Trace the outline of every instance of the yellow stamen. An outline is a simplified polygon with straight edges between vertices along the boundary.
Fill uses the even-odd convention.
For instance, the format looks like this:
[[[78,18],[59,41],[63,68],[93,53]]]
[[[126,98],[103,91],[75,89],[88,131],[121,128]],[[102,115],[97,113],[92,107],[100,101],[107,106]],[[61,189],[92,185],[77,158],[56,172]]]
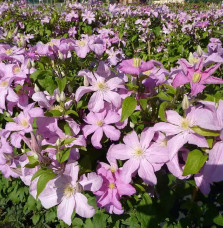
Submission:
[[[29,125],[29,123],[27,119],[23,119],[20,123],[20,125],[24,127],[28,127]]]
[[[103,124],[103,121],[100,120],[96,122],[99,127],[100,125],[100,128]]]
[[[111,189],[114,189],[115,188],[115,184],[113,183],[111,183],[107,186]]]
[[[84,47],[86,45],[86,41],[84,40],[80,40],[82,41],[77,41],[79,47]]]
[[[5,53],[8,55],[12,54],[13,50],[11,49],[7,49]]]
[[[72,194],[73,195],[74,192],[75,194],[75,188],[71,185],[67,185],[64,190],[64,193],[65,197],[69,198]]]
[[[0,86],[5,87],[7,87],[9,83],[6,81],[2,81],[0,84]]]
[[[192,83],[193,82],[194,83],[198,83],[199,82],[201,78],[201,74],[199,73],[193,73]]]
[[[99,90],[104,90],[106,88],[106,84],[103,82],[99,82],[98,81],[97,86]]]
[[[181,127],[184,129],[188,129],[189,127],[189,121],[187,119],[183,118],[181,122]]]
[[[149,76],[151,75],[152,71],[150,70],[143,72],[144,75]]]
[[[16,66],[13,71],[15,74],[20,72],[21,70],[19,66]]]
[[[142,155],[143,154],[143,150],[141,148],[137,148],[136,150],[135,148],[135,154],[138,155]]]
[[[133,58],[133,66],[135,67],[139,67],[141,64],[141,59],[139,58]]]

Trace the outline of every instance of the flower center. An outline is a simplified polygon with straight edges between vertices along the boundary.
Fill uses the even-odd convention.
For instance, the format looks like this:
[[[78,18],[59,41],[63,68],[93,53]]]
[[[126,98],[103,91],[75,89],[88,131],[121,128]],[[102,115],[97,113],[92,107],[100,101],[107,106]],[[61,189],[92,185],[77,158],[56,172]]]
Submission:
[[[198,83],[199,82],[201,78],[201,74],[199,73],[193,73],[192,83],[193,82],[194,83]]]
[[[189,121],[187,119],[183,118],[181,122],[181,127],[184,129],[188,129],[189,127]]]
[[[101,120],[100,120],[96,122],[97,125],[101,127],[103,125],[103,121]]]
[[[84,47],[85,46],[87,42],[84,40],[80,40],[82,41],[78,41],[78,46],[80,47]]]
[[[70,185],[68,185],[65,187],[64,192],[65,197],[69,198],[70,196],[74,194],[76,189],[75,188],[75,187],[69,184]]]
[[[140,148],[136,148],[134,151],[134,153],[135,155],[140,157],[140,155],[141,157],[144,151]]]
[[[107,186],[111,189],[114,189],[115,188],[115,184],[113,183],[111,183]]]
[[[150,70],[143,72],[144,75],[149,76],[151,75],[152,71]]]
[[[20,71],[20,67],[18,66],[16,66],[13,71],[15,74],[19,73]]]
[[[99,82],[98,81],[97,86],[99,90],[103,90],[106,89],[106,84],[103,82]]]
[[[27,119],[23,119],[20,123],[20,125],[24,127],[28,127],[29,125],[29,123]]]
[[[12,54],[13,50],[12,52],[12,49],[7,49],[5,53],[8,55]]]
[[[116,171],[116,167],[112,166],[111,165],[110,169],[112,173],[115,173]]]
[[[135,67],[139,67],[141,64],[141,59],[139,58],[133,58],[133,66]]]
[[[7,87],[9,83],[6,81],[2,81],[0,84],[0,86],[5,87]]]
[[[167,140],[166,139],[160,143],[161,146],[166,147],[167,145]]]
[[[52,47],[54,46],[54,43],[53,42],[49,42],[48,45]]]

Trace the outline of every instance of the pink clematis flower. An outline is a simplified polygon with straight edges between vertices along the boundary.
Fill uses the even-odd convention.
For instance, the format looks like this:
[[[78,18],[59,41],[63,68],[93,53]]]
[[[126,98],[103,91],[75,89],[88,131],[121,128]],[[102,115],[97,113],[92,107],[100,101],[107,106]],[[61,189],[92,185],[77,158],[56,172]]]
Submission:
[[[88,42],[89,42],[87,38],[84,38],[80,40],[76,40],[74,47],[74,49],[78,57],[83,58],[85,58],[88,53],[90,52],[90,48],[88,44]]]
[[[124,88],[123,82],[121,78],[116,77],[109,79],[106,80],[105,77],[102,77],[95,73],[84,71],[80,71],[81,75],[86,76],[90,85],[91,86],[80,86],[77,90],[75,96],[77,102],[80,100],[83,95],[89,92],[94,92],[89,101],[88,105],[88,109],[94,112],[98,112],[104,108],[104,101],[111,103],[118,109],[121,105],[121,96],[116,92],[115,91],[120,88]]]
[[[59,204],[57,210],[57,214],[58,218],[63,220],[66,224],[71,225],[71,218],[73,210],[82,217],[89,218],[93,216],[95,212],[94,208],[88,204],[87,198],[81,192],[84,190],[96,191],[101,188],[102,182],[102,178],[94,173],[88,174],[88,176],[82,176],[78,183],[78,177],[79,167],[77,162],[71,162],[66,165],[65,170],[62,175],[60,175],[52,180],[48,182],[47,186],[39,196],[39,198],[43,206],[47,209]],[[36,194],[36,187],[32,186],[31,194],[35,196]],[[35,185],[35,182],[32,183]]]
[[[11,89],[11,85],[13,81],[13,78],[11,77],[2,77],[4,78],[0,78],[0,109],[6,109],[5,102],[6,100],[12,102],[17,102],[18,100],[18,96],[14,91],[12,87]]]
[[[220,65],[221,64],[217,64],[213,66],[212,66],[204,71],[202,71],[202,69],[204,64],[204,60],[202,57],[197,64],[193,65],[193,66],[184,59],[179,60],[178,62],[180,65],[183,71],[179,71],[176,75],[173,81],[173,87],[178,87],[187,83],[190,83],[192,96],[196,96],[196,95],[204,90],[205,86],[205,84],[223,84],[223,80],[219,78],[212,76],[211,75],[217,70]]]
[[[141,136],[139,138],[135,131],[125,136],[123,139],[124,144],[113,145],[109,151],[107,156],[110,161],[114,159],[129,160],[123,165],[122,174],[123,178],[127,183],[131,181],[132,176],[138,171],[138,175],[142,178],[144,182],[148,184],[153,185],[157,183],[157,179],[154,172],[160,169],[163,164],[168,161],[168,155],[165,150],[157,150],[153,147],[152,140],[154,136],[154,132],[151,128],[142,132]]]
[[[102,138],[103,134],[103,133],[111,140],[117,141],[120,137],[120,131],[110,124],[114,124],[120,121],[120,115],[113,111],[109,110],[103,110],[103,111],[99,113],[95,113],[91,112],[88,114],[84,120],[87,124],[82,128],[85,137],[86,137],[91,134],[94,133],[91,138],[92,145],[97,148],[102,148],[102,146],[100,142]]]
[[[103,207],[111,214],[113,213],[116,214],[122,214],[124,211],[120,202],[120,198],[124,195],[130,196],[136,193],[135,189],[131,185],[124,182],[121,175],[122,170],[118,168],[116,164],[112,164],[111,166],[105,163],[101,162],[97,170],[97,174],[101,176],[103,179],[103,183],[100,189],[94,193],[97,197],[97,203],[100,208]]]
[[[219,141],[221,142],[217,142],[214,146],[209,152],[209,158],[208,160],[200,172],[200,173],[195,175],[195,180],[196,184],[200,189],[203,194],[208,194],[210,191],[210,185],[214,182],[219,182],[223,180],[223,176],[221,175],[223,171],[223,152],[222,154],[223,148],[223,141]]]
[[[138,75],[143,72],[150,70],[154,67],[154,65],[151,60],[147,62],[143,61],[139,58],[132,58],[134,59],[125,60],[120,63],[119,69],[121,72],[134,75]]]
[[[154,129],[154,130],[163,132],[168,136],[173,136],[169,141],[168,139],[167,145],[169,149],[169,157],[171,161],[181,147],[182,147],[187,143],[191,144],[196,145],[199,147],[208,147],[207,141],[206,141],[205,137],[199,135],[194,132],[191,128],[191,127],[196,126],[198,125],[196,121],[199,115],[196,114],[198,114],[200,110],[194,107],[190,108],[189,107],[187,114],[185,118],[180,116],[176,111],[171,111],[173,110],[166,111],[166,116],[168,123],[162,122],[155,124]]]

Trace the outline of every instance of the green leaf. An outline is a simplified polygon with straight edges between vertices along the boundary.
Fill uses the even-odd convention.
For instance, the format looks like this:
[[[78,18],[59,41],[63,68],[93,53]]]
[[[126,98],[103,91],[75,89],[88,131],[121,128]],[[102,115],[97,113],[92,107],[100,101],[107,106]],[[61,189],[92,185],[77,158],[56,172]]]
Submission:
[[[158,93],[157,96],[158,97],[163,100],[170,101],[174,100],[173,99],[173,97],[169,96],[162,91]]]
[[[44,115],[50,117],[58,117],[62,115],[62,114],[63,113],[58,110],[48,110],[50,111],[46,111]]]
[[[37,193],[36,197],[37,199],[40,194],[44,189],[47,183],[56,176],[57,176],[56,174],[51,171],[52,172],[45,172],[40,175],[37,183]]]
[[[219,215],[213,219],[214,223],[220,226],[223,226],[223,216],[221,215]]]
[[[50,95],[53,95],[54,90],[58,87],[57,86],[52,76],[47,76],[41,79],[38,79],[38,82],[42,88],[46,90],[46,91],[50,93]]]
[[[76,111],[72,110],[69,110],[65,112],[65,115],[69,115],[72,114],[78,117],[78,113]]]
[[[200,150],[196,149],[190,152],[189,152],[186,163],[185,167],[183,171],[183,176],[186,176],[190,174],[194,174],[198,173],[203,166],[206,161],[208,157],[208,155],[202,153]]]
[[[32,221],[35,226],[38,222],[40,218],[40,215],[38,214],[36,214],[32,216]]]
[[[141,224],[141,227],[144,228],[150,227],[149,225],[151,218],[150,214],[149,213],[151,212],[152,200],[148,193],[144,193],[142,196],[142,199],[137,207],[136,216],[138,220]]]
[[[38,78],[42,78],[42,79],[47,75],[52,75],[52,71],[48,70],[36,70],[35,72],[30,75],[30,78],[34,80],[34,83]]]
[[[109,216],[109,215],[102,213],[104,212],[99,211],[94,215],[93,220],[93,224],[95,228],[104,228],[108,227],[106,226],[107,222],[106,221]]]
[[[67,159],[68,161],[69,155],[70,157],[70,152],[71,148],[65,148],[63,151],[60,161],[60,163],[65,162]]]
[[[143,110],[146,110],[147,106],[147,99],[140,99],[139,101],[141,106]]]
[[[168,89],[167,92],[168,93],[175,95],[176,93],[176,89],[169,85],[165,84],[162,85]]]
[[[200,128],[199,126],[198,126],[191,127],[192,130],[198,134],[202,136],[218,136],[220,135],[219,131],[213,131],[206,129]]]
[[[45,172],[47,171],[44,169],[41,169],[37,170],[37,171],[32,177],[31,181],[32,181],[36,178],[38,177]]]
[[[136,107],[137,103],[136,99],[133,97],[129,97],[125,98],[122,104],[122,108],[121,121],[122,122],[130,116],[134,111]]]
[[[159,109],[159,113],[158,111],[159,115],[159,116],[162,121],[166,121],[166,117],[165,112],[169,104],[169,102],[167,101],[165,101],[161,103]]]
[[[57,82],[60,93],[64,91],[65,87],[66,87],[67,81],[66,77],[62,77],[64,78],[56,78],[56,82]]]
[[[75,140],[77,139],[75,138],[67,138],[63,140],[60,145],[63,146],[61,145],[66,145],[70,144]]]

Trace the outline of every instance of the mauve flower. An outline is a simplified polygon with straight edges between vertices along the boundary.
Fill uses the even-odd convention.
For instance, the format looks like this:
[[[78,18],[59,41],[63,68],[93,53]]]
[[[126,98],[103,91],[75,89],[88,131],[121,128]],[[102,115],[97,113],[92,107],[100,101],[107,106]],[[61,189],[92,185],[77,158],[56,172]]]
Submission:
[[[92,145],[97,148],[102,148],[102,146],[100,142],[103,136],[103,132],[110,140],[117,141],[120,137],[120,131],[110,124],[114,124],[120,121],[120,115],[113,111],[109,110],[103,110],[102,112],[96,113],[90,112],[86,117],[84,120],[87,124],[82,128],[85,137],[93,133],[91,140]]]
[[[139,58],[132,58],[134,59],[125,60],[121,62],[119,66],[119,70],[124,73],[135,75],[139,75],[139,74],[148,70],[151,70],[154,66],[153,62],[151,61],[146,62],[142,60]]]
[[[165,150],[156,150],[155,147],[153,148],[152,140],[154,136],[154,132],[151,128],[143,131],[140,137],[138,137],[135,131],[132,132],[124,137],[123,140],[124,144],[112,145],[112,147],[109,151],[107,155],[110,161],[114,161],[112,159],[129,160],[124,163],[122,170],[122,174],[123,178],[128,184],[131,180],[133,175],[137,172],[139,176],[143,179],[144,182],[148,184],[153,185],[157,183],[157,179],[155,175],[155,171],[159,170],[164,163],[168,161],[168,155]]]
[[[196,96],[196,95],[204,90],[205,86],[205,84],[223,84],[223,80],[219,78],[212,76],[211,75],[219,68],[220,64],[216,64],[216,65],[210,67],[204,71],[202,71],[202,69],[204,64],[204,60],[202,57],[199,62],[193,66],[190,65],[185,59],[181,59],[177,62],[181,65],[182,71],[179,71],[176,75],[173,81],[173,87],[178,87],[187,83],[190,83],[191,87],[191,92],[192,96]]]
[[[86,196],[81,193],[84,190],[96,191],[101,188],[102,182],[102,178],[96,174],[92,173],[93,174],[87,176],[81,177],[80,181],[78,181],[78,177],[79,167],[77,162],[71,162],[66,165],[65,170],[63,173],[52,180],[48,182],[47,186],[39,196],[39,198],[43,206],[47,209],[59,204],[57,210],[57,214],[58,218],[63,220],[66,224],[71,225],[71,217],[74,209],[79,216],[86,218],[89,218],[93,216],[95,212],[94,208],[88,204],[88,200]],[[33,192],[32,190],[32,195],[36,196],[36,190],[34,186],[32,186]]]
[[[93,21],[94,23],[95,19],[95,14],[92,12],[88,10],[86,10],[82,13],[82,17],[83,21],[87,21],[88,24],[92,24]]]
[[[104,108],[104,101],[111,103],[118,109],[121,105],[121,96],[115,91],[120,88],[124,88],[123,82],[121,78],[115,77],[107,80],[103,77],[99,76],[96,72],[92,73],[87,71],[82,71],[78,73],[81,75],[86,76],[89,82],[90,86],[80,86],[77,90],[75,96],[76,101],[78,102],[84,94],[88,93],[89,92],[94,92],[89,101],[88,105],[88,109],[94,112],[98,112]]]
[[[163,132],[168,136],[173,136],[172,138],[168,140],[167,144],[169,151],[169,156],[170,160],[172,160],[179,150],[181,148],[187,143],[196,145],[199,147],[208,147],[207,141],[206,141],[205,137],[199,135],[194,132],[191,128],[191,127],[199,125],[198,124],[196,120],[199,118],[200,112],[200,110],[195,108],[196,107],[192,107],[187,110],[187,114],[185,117],[181,117],[177,112],[172,110],[166,111],[166,116],[168,123],[164,122],[162,122],[155,124],[154,129],[154,130]],[[205,118],[206,116],[202,117]]]
[[[210,185],[214,183],[212,182],[219,182],[223,180],[223,175],[222,177],[223,169],[223,141],[219,141],[221,142],[217,142],[214,146],[209,152],[209,158],[207,162],[205,164],[200,172],[201,173],[196,174],[194,179],[195,179],[196,184],[199,188],[203,194],[208,194],[210,191]]]
[[[135,189],[129,184],[124,182],[124,181],[121,174],[122,170],[118,169],[117,165],[113,164],[111,166],[105,163],[101,162],[100,161],[98,169],[97,170],[97,174],[100,175],[103,179],[103,183],[100,189],[99,190],[94,192],[94,193],[97,197],[97,203],[100,208],[103,207],[111,214],[113,213],[116,214],[122,214],[124,211],[120,202],[120,198],[124,195],[130,196],[136,193]]]

